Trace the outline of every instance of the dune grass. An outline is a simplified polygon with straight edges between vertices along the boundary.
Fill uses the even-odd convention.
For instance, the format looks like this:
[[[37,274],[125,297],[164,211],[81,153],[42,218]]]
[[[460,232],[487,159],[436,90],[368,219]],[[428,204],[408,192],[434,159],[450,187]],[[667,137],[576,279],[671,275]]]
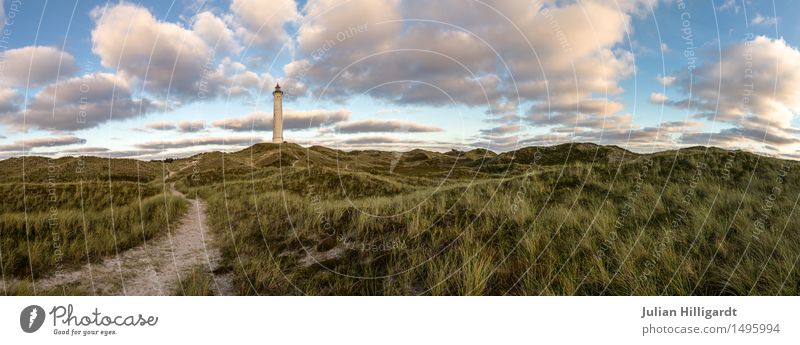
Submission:
[[[83,296],[92,295],[91,291],[88,291],[79,287],[69,286],[60,286],[55,288],[45,289],[38,287],[34,290],[33,284],[29,281],[21,280],[8,280],[4,282],[3,286],[4,295],[9,296]]]
[[[800,253],[798,214],[792,211],[800,190],[800,166],[794,163],[737,152],[696,150],[643,156],[616,164],[575,162],[559,166],[526,165],[513,170],[527,173],[495,178],[453,180],[442,186],[416,185],[393,181],[399,193],[371,192],[370,184],[335,184],[325,171],[307,173],[303,192],[296,187],[281,189],[245,180],[194,188],[210,204],[209,224],[224,238],[223,257],[234,270],[235,284],[241,294],[384,295],[432,294],[437,295],[793,295],[800,293],[800,272],[794,267]],[[283,168],[282,174],[297,174],[292,168]]]
[[[181,276],[181,283],[176,288],[173,295],[180,296],[210,296],[214,295],[211,288],[213,281],[213,274],[209,271],[207,267],[200,265],[192,267],[190,271]]]
[[[84,264],[89,260],[98,260],[106,256],[134,247],[166,230],[167,223],[177,220],[188,207],[188,203],[183,198],[167,194],[157,194],[147,193],[152,195],[139,199],[132,195],[127,198],[119,198],[122,204],[115,202],[113,207],[100,208],[87,206],[83,209],[72,207],[59,208],[55,206],[45,211],[31,212],[4,212],[0,218],[0,244],[3,273],[7,276],[23,279],[41,278],[56,271]],[[109,198],[109,194],[90,190],[83,195],[94,195],[95,199],[84,199],[85,205],[102,205],[106,202],[97,199]],[[128,195],[117,190],[114,194]]]
[[[22,213],[27,212],[32,213],[48,211],[53,208],[62,209],[82,209],[92,211],[99,211],[108,208],[112,205],[126,205],[140,199],[163,193],[163,185],[118,181],[110,182],[87,181],[76,183],[28,183],[24,184],[16,183],[10,183],[0,184],[0,194],[8,196],[0,200],[0,214],[11,213]]]
[[[414,150],[402,154],[378,151],[345,152],[319,147],[304,148],[293,144],[259,144],[235,153],[211,152],[169,162],[148,162],[95,160],[90,171],[99,178],[82,183],[49,184],[42,168],[23,187],[13,181],[0,185],[0,191],[16,196],[0,202],[0,255],[4,275],[24,279],[45,276],[61,269],[130,248],[159,233],[188,207],[185,200],[164,193],[163,177],[188,196],[202,198],[208,205],[208,224],[220,240],[224,268],[232,270],[236,293],[249,295],[800,295],[800,213],[795,209],[800,193],[800,164],[736,151],[696,147],[641,156],[616,147],[589,144],[561,145],[495,154],[484,150],[437,152]],[[198,267],[189,272],[178,294],[211,295],[211,274]],[[110,184],[102,179],[110,163],[121,168]],[[17,173],[21,160],[8,160],[0,170]],[[6,294],[25,294],[27,288],[23,282],[7,288]],[[62,159],[59,166],[71,167],[80,161]],[[46,293],[81,294],[78,290]]]

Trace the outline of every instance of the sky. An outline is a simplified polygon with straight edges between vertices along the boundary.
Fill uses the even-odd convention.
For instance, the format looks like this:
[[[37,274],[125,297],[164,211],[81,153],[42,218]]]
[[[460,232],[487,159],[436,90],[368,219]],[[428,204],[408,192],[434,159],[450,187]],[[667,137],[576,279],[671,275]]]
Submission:
[[[443,151],[481,148],[504,152],[527,146],[580,142],[614,145],[642,153],[699,145],[743,150],[800,160],[800,26],[796,24],[800,1],[562,0],[518,1],[484,0],[353,0],[83,1],[4,0],[0,46],[0,158],[28,155],[90,155],[152,159],[186,156],[207,150],[236,150],[271,139],[272,90],[279,81],[284,92],[284,139],[306,146],[319,145],[346,150],[361,149],[408,150],[419,148]]]

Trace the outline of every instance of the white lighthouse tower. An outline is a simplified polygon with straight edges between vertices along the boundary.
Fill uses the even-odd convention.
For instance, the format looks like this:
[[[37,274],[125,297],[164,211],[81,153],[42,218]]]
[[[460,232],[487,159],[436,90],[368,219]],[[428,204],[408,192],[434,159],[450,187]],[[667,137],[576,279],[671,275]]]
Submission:
[[[282,100],[283,93],[281,90],[279,83],[276,83],[276,87],[272,94],[274,99],[273,126],[273,137],[272,142],[277,144],[284,143],[283,132]]]

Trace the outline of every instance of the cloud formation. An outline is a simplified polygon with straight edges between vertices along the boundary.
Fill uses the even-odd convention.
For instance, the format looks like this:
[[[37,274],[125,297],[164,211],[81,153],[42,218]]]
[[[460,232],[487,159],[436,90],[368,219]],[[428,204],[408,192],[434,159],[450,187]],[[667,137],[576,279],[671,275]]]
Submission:
[[[287,77],[303,80],[316,97],[339,99],[364,93],[376,98],[404,104],[442,105],[461,104],[490,107],[504,98],[520,101],[515,97],[518,91],[523,101],[548,102],[557,107],[573,108],[596,95],[617,94],[623,91],[617,82],[633,73],[632,54],[615,47],[620,44],[630,23],[630,15],[619,11],[617,4],[605,1],[542,3],[503,1],[474,2],[465,7],[461,1],[453,0],[422,4],[416,1],[402,2],[387,0],[359,1],[311,0],[304,7],[304,25],[300,28],[297,41],[302,57],[286,67]],[[629,1],[619,4],[623,10],[633,11],[641,9],[643,1]]]
[[[175,23],[157,21],[147,9],[128,3],[121,4],[99,7],[93,10],[91,14],[96,24],[91,34],[93,52],[99,56],[103,67],[112,68],[144,82],[147,90],[164,93],[168,91],[184,95],[197,93],[197,83],[204,74],[205,62],[212,57],[210,48],[199,36]]]
[[[661,104],[667,101],[669,99],[668,98],[664,93],[652,92],[649,97],[649,102],[657,104]]]
[[[11,144],[0,145],[0,152],[21,152],[30,150],[34,148],[45,147],[51,147],[64,146],[76,144],[84,144],[86,140],[78,137],[66,135],[68,136],[41,137],[19,140]]]
[[[369,145],[392,144],[402,143],[409,144],[420,144],[425,143],[425,141],[419,140],[399,138],[392,136],[361,136],[357,137],[349,138],[339,141],[341,144],[348,145]]]
[[[648,101],[690,111],[692,121],[670,121],[640,125],[624,97],[623,81],[635,73],[633,50],[639,37],[630,38],[635,18],[650,15],[658,0],[563,0],[522,1],[322,0],[294,1],[231,0],[224,8],[212,7],[173,21],[159,19],[145,7],[125,2],[98,7],[92,11],[91,51],[101,60],[102,72],[79,73],[74,56],[55,47],[31,46],[7,50],[4,61],[4,78],[0,78],[0,121],[8,132],[43,130],[62,133],[95,127],[111,121],[135,118],[159,110],[172,110],[192,102],[228,100],[251,101],[262,91],[267,95],[278,78],[290,97],[302,104],[343,104],[363,96],[381,107],[468,107],[472,114],[484,114],[484,127],[466,135],[471,142],[499,149],[534,143],[580,141],[664,146],[715,143],[726,147],[753,146],[784,152],[800,149],[797,115],[800,109],[800,52],[783,40],[757,36],[723,47],[722,51],[698,56],[699,66],[655,78],[665,88],[649,94]],[[317,129],[324,143],[358,145],[422,144],[389,133],[432,133],[450,130],[408,121],[385,119],[352,119],[349,109],[284,111],[286,130]],[[143,128],[179,133],[216,132],[221,129],[239,132],[272,130],[272,113],[254,112],[241,117],[203,121],[167,121],[147,124]],[[649,54],[668,53],[679,44],[649,42]],[[752,13],[750,25],[777,25],[778,18]],[[170,139],[165,147],[183,148],[189,139]],[[718,9],[739,11],[735,1],[724,1]],[[722,123],[715,131],[702,128],[710,122]],[[31,86],[27,101],[19,89]],[[382,133],[387,135],[350,136],[359,133]],[[655,76],[646,64],[646,79]],[[141,150],[156,144],[143,142]],[[224,138],[208,139],[212,145]],[[333,140],[335,133],[348,134]]]
[[[162,131],[172,131],[174,130],[183,133],[192,133],[201,131],[206,129],[206,122],[203,120],[195,120],[191,121],[180,121],[176,123],[169,122],[165,121],[161,121],[147,124],[143,127],[150,129]]]
[[[386,133],[390,132],[407,133],[441,132],[443,129],[436,127],[409,121],[399,120],[368,119],[358,121],[338,123],[335,127],[336,131],[343,134],[360,133]]]
[[[196,120],[192,121],[181,121],[176,124],[178,131],[185,133],[192,133],[202,131],[206,129],[206,122],[203,120]]]
[[[683,92],[686,98],[668,102],[671,106],[696,112],[694,118],[726,123],[736,127],[723,130],[716,134],[723,138],[732,138],[737,135],[740,140],[747,140],[754,144],[764,144],[779,147],[797,143],[797,130],[791,123],[800,111],[800,51],[790,46],[782,39],[772,39],[762,36],[757,36],[746,41],[731,45],[722,50],[720,55],[712,54],[690,74],[685,69],[676,73],[678,89]],[[695,142],[697,135],[683,137],[682,142]]]
[[[218,17],[210,11],[205,11],[196,15],[192,25],[192,29],[211,49],[224,55],[237,54],[241,52],[242,48],[236,39],[235,34],[227,25],[222,18]]]
[[[17,111],[19,107],[22,102],[22,96],[15,89],[9,88],[4,88],[0,87],[0,114],[11,113]]]
[[[235,31],[238,36],[246,45],[264,49],[275,50],[288,41],[289,35],[284,31],[283,26],[299,19],[295,0],[273,0],[269,1],[253,0],[233,0],[230,5],[230,9],[235,19]]]
[[[29,46],[21,48],[7,50],[4,54],[2,64],[2,78],[0,78],[0,85],[8,87],[19,87],[23,88],[30,87],[34,88],[56,80],[57,77],[68,78],[78,71],[78,67],[73,56],[56,48],[43,46]]]
[[[759,13],[758,13],[752,18],[751,23],[752,25],[756,25],[773,26],[777,25],[778,21],[778,17],[772,17],[764,16]]]
[[[145,125],[145,128],[156,130],[162,130],[164,131],[169,130],[173,130],[176,128],[175,124],[169,122],[163,121],[159,121],[161,122],[150,123]]]
[[[92,30],[92,51],[100,57],[102,66],[117,70],[121,75],[143,84],[146,91],[159,95],[170,95],[180,102],[186,102],[211,99],[224,96],[248,96],[251,90],[257,90],[267,81],[273,81],[267,74],[258,74],[249,70],[241,63],[233,61],[230,56],[242,50],[233,32],[224,20],[205,10],[193,18],[191,29],[175,23],[157,20],[146,8],[126,3],[96,8],[91,12],[96,27]],[[257,2],[247,2],[249,7]]]
[[[673,76],[662,76],[660,75],[656,77],[656,80],[664,86],[670,86],[674,83],[677,78]]]
[[[173,140],[153,141],[144,142],[136,145],[137,148],[144,149],[170,149],[212,145],[223,146],[239,146],[256,144],[264,141],[264,138],[260,137],[199,137],[195,138],[182,138]]]
[[[36,93],[28,103],[27,111],[17,110],[0,114],[0,120],[14,131],[24,131],[34,128],[56,131],[69,131],[90,128],[109,121],[126,119],[140,116],[156,108],[150,100],[145,98],[137,99],[133,97],[130,85],[126,80],[115,75],[104,73],[95,73],[88,75],[66,79],[46,86]]]
[[[336,123],[349,120],[352,114],[350,110],[343,109],[333,110],[325,110],[321,109],[313,110],[296,110],[286,109],[283,115],[283,126],[285,130],[299,130],[315,128],[322,126],[332,125]],[[272,130],[272,126],[273,114],[264,112],[253,112],[242,117],[229,118],[213,121],[212,125],[219,128],[240,132],[251,131],[267,131]]]

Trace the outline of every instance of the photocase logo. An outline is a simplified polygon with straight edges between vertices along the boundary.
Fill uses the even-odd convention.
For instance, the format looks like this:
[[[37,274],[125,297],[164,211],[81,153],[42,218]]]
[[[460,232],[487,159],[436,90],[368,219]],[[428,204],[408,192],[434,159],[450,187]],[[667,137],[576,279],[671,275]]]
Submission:
[[[35,332],[43,325],[45,317],[45,312],[43,308],[37,305],[30,305],[22,310],[20,317],[20,325],[23,331],[27,333],[31,333]]]

